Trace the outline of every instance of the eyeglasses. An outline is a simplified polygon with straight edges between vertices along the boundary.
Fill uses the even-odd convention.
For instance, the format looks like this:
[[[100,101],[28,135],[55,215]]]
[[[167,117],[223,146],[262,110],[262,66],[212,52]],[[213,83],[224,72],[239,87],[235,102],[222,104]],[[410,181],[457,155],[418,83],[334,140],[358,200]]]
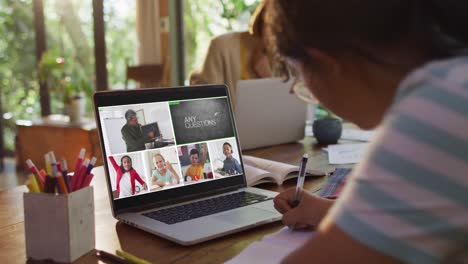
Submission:
[[[300,78],[298,72],[284,60],[282,60],[278,68],[278,73],[284,81],[289,81],[287,80],[293,79],[292,85],[290,91],[292,93],[299,99],[304,102],[310,104],[318,104],[318,101],[304,82]]]
[[[318,104],[318,101],[311,92],[304,82],[298,79],[295,79],[293,83],[291,88],[291,92],[295,94],[297,98],[306,103],[311,104]]]

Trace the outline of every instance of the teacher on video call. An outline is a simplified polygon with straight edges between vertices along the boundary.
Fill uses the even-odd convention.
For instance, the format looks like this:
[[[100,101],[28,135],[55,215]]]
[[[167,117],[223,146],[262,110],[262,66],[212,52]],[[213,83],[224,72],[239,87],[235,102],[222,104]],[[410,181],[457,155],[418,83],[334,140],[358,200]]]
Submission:
[[[123,140],[124,140],[127,147],[127,152],[138,151],[145,149],[145,143],[149,143],[154,141],[155,139],[154,131],[150,131],[148,134],[144,135],[141,129],[141,125],[138,123],[138,119],[135,111],[130,109],[125,112],[125,116],[127,123],[122,127],[121,131]]]

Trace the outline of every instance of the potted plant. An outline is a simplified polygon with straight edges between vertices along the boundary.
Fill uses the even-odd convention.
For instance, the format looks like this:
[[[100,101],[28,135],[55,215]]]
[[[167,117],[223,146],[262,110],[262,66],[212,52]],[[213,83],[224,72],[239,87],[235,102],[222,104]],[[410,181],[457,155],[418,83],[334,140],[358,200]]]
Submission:
[[[46,83],[53,99],[52,104],[52,109],[62,108],[64,113],[69,115],[70,119],[70,122],[75,123],[80,122],[82,116],[84,116],[86,107],[86,100],[85,96],[90,96],[92,92],[92,87],[90,79],[79,65],[71,61],[67,61],[60,53],[52,49],[43,54],[39,63],[38,74],[40,82]],[[63,102],[61,106],[56,104],[55,102]]]
[[[331,144],[336,144],[341,136],[342,130],[342,120],[332,113],[323,107],[319,105],[316,109],[316,113],[315,114],[317,118],[313,124],[313,132],[316,139],[318,143],[326,145]]]

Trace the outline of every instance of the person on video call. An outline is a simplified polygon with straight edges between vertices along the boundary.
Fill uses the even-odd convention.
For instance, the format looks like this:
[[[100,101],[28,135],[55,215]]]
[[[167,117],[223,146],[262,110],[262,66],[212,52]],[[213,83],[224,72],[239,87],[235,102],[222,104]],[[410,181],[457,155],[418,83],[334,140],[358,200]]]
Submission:
[[[147,190],[147,185],[137,172],[132,166],[132,159],[126,155],[121,158],[121,165],[117,164],[113,156],[109,156],[109,159],[117,175],[116,180],[116,191],[114,194],[114,198],[121,198],[133,195],[135,195],[136,191],[136,186],[135,181],[137,181],[142,185],[144,190]]]
[[[157,153],[153,157],[154,168],[152,174],[151,181],[153,185],[157,185],[161,187],[172,184],[179,184],[179,176],[175,170],[170,162],[165,160],[164,155]]]
[[[269,0],[265,22],[272,41],[272,48],[276,49],[307,87],[323,105],[338,115],[364,129],[379,128],[361,162],[354,167],[340,196],[336,201],[324,199],[304,190],[298,205],[293,206],[295,188],[281,193],[274,199],[275,207],[283,214],[282,223],[295,229],[312,227],[316,230],[309,240],[288,256],[282,263],[467,263],[468,257],[468,39],[468,1],[456,0],[388,0],[384,1],[366,0]]]
[[[232,156],[233,152],[231,143],[225,142],[223,145],[223,153],[226,157],[226,158],[223,162],[223,166],[222,170],[230,175],[234,175],[237,174],[242,173],[242,169],[240,165],[239,161]]]
[[[128,122],[122,127],[121,131],[123,139],[127,147],[127,152],[139,151],[145,149],[145,143],[150,143],[162,138],[162,134],[157,138],[155,138],[154,131],[150,131],[148,134],[144,135],[142,131],[141,126],[138,122],[138,119],[135,111],[130,109],[125,112],[125,118]]]
[[[202,145],[202,157],[200,160],[199,155],[199,151],[195,148],[190,151],[190,160],[191,164],[189,168],[187,170],[185,174],[185,181],[188,182],[193,181],[197,181],[205,178],[204,175],[204,166],[206,161],[207,151],[208,151],[206,143]]]
[[[270,61],[266,53],[266,49],[263,39],[263,27],[264,21],[263,17],[265,1],[262,1],[256,9],[249,23],[249,31],[239,32],[230,32],[213,38],[210,42],[208,50],[201,69],[193,72],[190,76],[190,84],[213,84],[217,83],[226,84],[230,90],[231,97],[234,107],[236,102],[236,97],[235,99],[237,80],[243,80],[265,78],[271,77]]]

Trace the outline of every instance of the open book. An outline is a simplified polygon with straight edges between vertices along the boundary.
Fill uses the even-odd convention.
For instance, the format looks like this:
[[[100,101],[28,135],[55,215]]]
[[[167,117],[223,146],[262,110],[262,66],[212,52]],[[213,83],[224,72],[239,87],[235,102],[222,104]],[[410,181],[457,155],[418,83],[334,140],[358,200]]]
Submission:
[[[263,183],[272,182],[280,185],[286,180],[297,177],[299,170],[299,166],[292,165],[284,163],[261,158],[246,155],[242,155],[243,159],[247,185],[252,186],[257,185]],[[314,162],[309,159],[306,170],[306,176],[322,176],[329,173],[334,170],[322,169],[316,169],[310,164]]]

